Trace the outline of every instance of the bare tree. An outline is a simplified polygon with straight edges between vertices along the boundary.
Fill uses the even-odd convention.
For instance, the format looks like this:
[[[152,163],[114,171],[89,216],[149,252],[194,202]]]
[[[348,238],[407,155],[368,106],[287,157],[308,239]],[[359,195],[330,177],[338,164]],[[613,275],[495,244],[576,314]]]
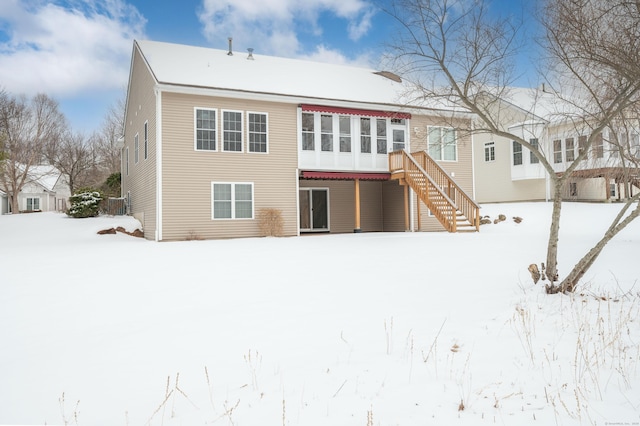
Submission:
[[[14,97],[3,91],[0,95],[0,138],[3,142],[3,166],[0,170],[0,187],[8,195],[13,213],[19,212],[18,195],[24,186],[32,177],[30,173],[32,167],[41,164],[44,160],[45,147],[50,143],[57,141],[67,125],[64,115],[59,111],[57,102],[46,95],[40,93],[28,101],[24,96]]]
[[[96,160],[94,150],[89,141],[83,134],[79,133],[66,132],[57,140],[52,142],[47,148],[47,158],[50,163],[59,170],[66,180],[69,186],[72,195],[78,187],[95,185],[92,172],[95,170]]]
[[[100,130],[93,135],[92,139],[92,143],[96,150],[96,158],[100,168],[101,183],[110,175],[119,172],[121,167],[120,150],[118,147],[118,140],[122,137],[124,130],[124,118],[125,100],[123,96],[110,107],[104,119]]]
[[[473,127],[461,128],[452,119],[450,124],[462,132],[491,133],[519,143],[530,150],[547,172],[553,189],[553,211],[546,256],[547,275],[552,283],[546,288],[549,293],[573,291],[579,280],[593,263],[608,241],[640,214],[640,206],[628,211],[638,197],[631,198],[598,244],[585,255],[559,285],[557,266],[560,219],[563,187],[581,163],[602,131],[637,104],[640,90],[640,45],[638,3],[627,0],[549,0],[542,11],[542,23],[546,36],[543,48],[548,60],[548,70],[539,76],[541,81],[546,81],[557,108],[556,115],[563,123],[589,135],[578,154],[561,174],[557,174],[549,158],[522,133],[508,128],[510,109],[504,107],[502,100],[508,98],[518,71],[515,67],[516,55],[522,50],[522,27],[510,17],[499,17],[488,13],[486,2],[455,0],[397,0],[389,12],[399,23],[401,30],[393,47],[396,70],[413,84],[413,98],[432,105],[445,103],[463,107],[478,116]],[[520,118],[525,121],[534,117],[532,113]]]

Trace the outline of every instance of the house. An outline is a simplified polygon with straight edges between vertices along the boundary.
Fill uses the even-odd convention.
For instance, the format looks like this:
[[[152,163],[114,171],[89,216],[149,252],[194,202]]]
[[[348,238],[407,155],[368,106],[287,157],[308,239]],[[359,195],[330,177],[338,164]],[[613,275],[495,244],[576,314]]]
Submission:
[[[18,195],[18,203],[20,212],[63,211],[67,210],[67,203],[70,196],[70,189],[60,171],[52,166],[42,165],[30,167],[27,176],[27,181]],[[11,213],[11,205],[8,195],[4,192],[0,191],[0,198],[2,210],[2,214]]]
[[[282,234],[288,236],[319,232],[428,231],[478,229],[478,207],[473,201],[472,138],[458,135],[452,122],[470,123],[471,115],[464,111],[411,104],[402,99],[408,87],[395,74],[362,68],[259,55],[248,49],[248,53],[229,51],[151,41],[134,41],[126,105],[124,135],[122,139],[122,194],[128,202],[128,211],[142,222],[146,238],[158,241],[198,238],[223,238],[260,236],[259,213],[265,209],[276,209],[282,220]]]
[[[591,131],[589,127],[566,119],[568,112],[560,109],[572,107],[558,102],[556,96],[543,89],[511,88],[506,97],[497,101],[493,112],[505,129],[527,140],[543,152],[552,165],[556,174],[561,175],[583,150]],[[474,169],[477,203],[548,200],[553,196],[553,189],[547,172],[537,158],[519,143],[491,133],[477,134],[474,140]],[[638,193],[640,186],[637,168],[623,159],[615,145],[621,143],[640,158],[640,127],[630,128],[612,126],[599,134],[587,155],[580,163],[562,190],[562,199],[578,201],[599,201],[623,199]]]
[[[0,215],[3,214],[7,214],[9,211],[9,207],[8,198],[6,194],[6,193],[1,190],[0,191]]]

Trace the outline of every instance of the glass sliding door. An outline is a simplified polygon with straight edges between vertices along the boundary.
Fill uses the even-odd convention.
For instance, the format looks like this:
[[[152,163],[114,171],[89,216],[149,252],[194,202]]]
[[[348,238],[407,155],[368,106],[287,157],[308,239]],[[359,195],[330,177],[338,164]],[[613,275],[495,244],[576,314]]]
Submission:
[[[299,191],[300,230],[303,232],[314,232],[329,231],[329,208],[328,189],[312,188],[306,188]]]

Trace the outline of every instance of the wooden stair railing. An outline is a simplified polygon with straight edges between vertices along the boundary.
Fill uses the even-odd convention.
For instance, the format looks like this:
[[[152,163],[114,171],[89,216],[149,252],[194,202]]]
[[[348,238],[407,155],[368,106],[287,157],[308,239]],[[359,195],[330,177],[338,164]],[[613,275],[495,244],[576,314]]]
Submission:
[[[460,225],[479,231],[480,222],[479,207],[431,157],[424,151],[409,154],[405,151],[395,151],[389,154],[389,169],[393,178],[402,178],[415,191],[419,198],[429,209],[448,232],[457,232]]]

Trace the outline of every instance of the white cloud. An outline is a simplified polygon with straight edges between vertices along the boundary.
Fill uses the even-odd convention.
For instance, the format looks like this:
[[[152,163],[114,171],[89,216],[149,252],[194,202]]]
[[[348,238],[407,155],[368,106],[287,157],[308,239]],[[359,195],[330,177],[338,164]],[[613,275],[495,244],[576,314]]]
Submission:
[[[0,43],[0,83],[7,90],[13,93],[33,94],[37,92],[43,92],[53,96],[69,96],[88,91],[121,88],[127,82],[133,39],[143,37],[146,20],[135,8],[120,0],[71,0],[67,1],[5,0],[0,12],[0,30],[5,32],[5,40]]]
[[[369,0],[267,0],[260,2],[253,0],[203,0],[203,5],[198,17],[203,25],[203,33],[208,40],[218,46],[225,42],[228,36],[234,36],[234,46],[254,47],[257,52],[290,57],[303,57],[305,52],[301,40],[302,33],[318,36],[323,32],[320,22],[321,15],[329,15],[347,21],[346,28],[350,39],[357,41],[370,30],[374,9]],[[313,55],[317,57],[323,56],[334,61],[343,62],[346,58],[338,52],[332,52],[323,46],[316,46],[317,51]]]

